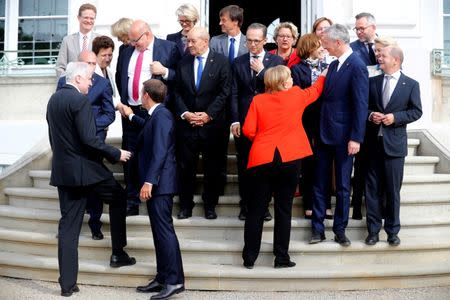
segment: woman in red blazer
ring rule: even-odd
[[[307,89],[303,90],[298,87],[293,87],[293,82],[289,68],[285,66],[276,66],[267,70],[264,77],[266,92],[254,97],[244,123],[243,132],[252,142],[248,165],[248,173],[252,187],[253,195],[249,198],[247,218],[245,222],[243,259],[245,267],[252,269],[260,251],[264,214],[268,207],[273,192],[275,217],[273,252],[275,256],[274,268],[294,267],[295,263],[291,261],[288,252],[290,237],[292,209],[292,203],[298,179],[300,161],[303,157],[311,155],[312,151],[306,134],[301,121],[303,112],[306,106],[318,99],[323,89],[326,74],[321,75],[314,85]]]

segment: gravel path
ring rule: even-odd
[[[351,299],[402,300],[419,300],[423,299],[430,300],[441,300],[450,299],[450,285],[443,287],[404,289],[392,289],[361,291],[323,291],[301,292],[218,292],[196,291],[187,291],[171,299],[175,300],[180,299],[187,299],[204,300],[202,299],[235,300],[241,299],[250,300],[270,300],[274,299],[279,300],[310,299],[315,300],[332,299],[353,300]],[[4,277],[0,277],[0,300],[21,300],[26,299],[39,300],[64,299],[59,294],[59,287],[57,283],[32,280],[27,280]],[[123,299],[130,300],[142,300],[150,298],[150,294],[137,294],[133,288],[123,288],[83,285],[79,285],[80,289],[79,293],[73,295],[68,299],[98,300],[102,299],[115,300]]]

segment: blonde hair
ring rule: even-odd
[[[277,25],[274,31],[274,36],[275,40],[278,36],[280,28],[286,28],[290,30],[293,37],[293,43],[294,45],[297,40],[298,36],[298,28],[291,22],[282,22]]]
[[[129,30],[133,22],[133,20],[129,18],[121,18],[113,24],[111,26],[111,33],[114,37],[118,38],[125,35],[128,35]]]
[[[286,66],[282,65],[277,65],[279,66],[272,67],[266,70],[264,77],[265,90],[267,93],[271,93],[283,90],[285,89],[283,84],[291,77],[291,73],[290,69]]]
[[[391,37],[387,36],[379,36],[375,38],[374,41],[375,44],[379,44],[383,46],[383,47],[392,46],[397,46],[397,43],[395,39]]]
[[[183,16],[187,18],[187,19],[195,24],[199,21],[199,14],[195,6],[191,4],[182,4],[176,11],[177,18],[178,17]]]

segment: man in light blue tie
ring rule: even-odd
[[[204,187],[202,195],[206,219],[213,219],[217,218],[215,210],[221,190],[222,180],[222,159],[225,155],[225,147],[223,147],[223,138],[228,131],[228,126],[225,119],[225,106],[231,90],[231,70],[228,58],[221,54],[215,52],[209,48],[209,35],[204,27],[195,27],[189,31],[187,43],[190,55],[185,55],[178,64],[175,93],[175,107],[177,119],[177,133],[180,174],[179,189],[180,205],[179,220],[191,217],[194,204],[193,197],[195,186],[197,163],[201,152],[204,169]]]

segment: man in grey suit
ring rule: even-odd
[[[419,83],[401,73],[401,67],[403,60],[403,53],[400,47],[390,46],[383,49],[379,62],[384,74],[370,78],[369,89],[369,104],[367,128],[365,139],[368,152],[368,170],[366,182],[366,191],[365,195],[367,212],[366,217],[368,235],[365,241],[366,245],[375,245],[379,240],[379,232],[382,226],[383,194],[386,200],[384,229],[388,235],[387,242],[392,246],[397,246],[401,243],[398,234],[400,227],[400,219],[399,215],[400,205],[400,192],[403,179],[404,164],[407,153],[407,135],[406,128],[408,124],[419,119],[422,114]]]
[[[243,9],[236,5],[230,5],[221,9],[219,13],[220,19],[220,24],[223,34],[212,37],[210,43],[210,49],[215,52],[222,54],[229,58],[231,64],[235,58],[248,52],[246,41],[246,36],[241,31],[241,27],[243,23]]]
[[[60,49],[56,63],[56,72],[58,79],[62,76],[66,69],[67,64],[70,62],[77,62],[79,54],[83,51],[92,50],[92,42],[95,37],[100,35],[92,32],[94,27],[97,10],[94,5],[87,3],[80,6],[78,14],[79,28],[79,32],[66,36],[61,43]]]
[[[235,58],[244,54],[248,53],[246,41],[246,36],[241,31],[241,27],[243,23],[243,9],[236,5],[230,5],[221,9],[219,13],[221,30],[224,33],[217,36],[212,37],[209,44],[210,49],[227,57],[231,65]],[[228,131],[224,131],[223,143],[224,155],[221,162],[222,174],[222,182],[221,193],[222,195],[226,182],[227,150],[230,136]],[[225,108],[226,122],[231,125],[231,112],[230,99],[227,98]]]

